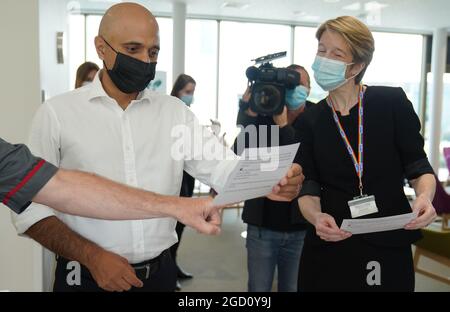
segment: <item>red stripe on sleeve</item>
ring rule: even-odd
[[[21,182],[8,193],[3,200],[3,204],[7,205],[7,204],[12,197],[29,182],[29,181],[40,169],[45,163],[45,161],[41,160],[24,178]]]

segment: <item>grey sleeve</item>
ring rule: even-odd
[[[9,144],[0,138],[0,199],[2,203],[10,208],[16,213],[20,213],[26,209],[30,204],[32,199],[56,173],[58,168],[43,160],[32,155],[28,148],[24,145],[17,145]]]

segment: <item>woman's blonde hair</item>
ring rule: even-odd
[[[371,32],[365,24],[356,18],[351,16],[342,16],[334,19],[331,19],[323,23],[317,30],[316,35],[317,40],[321,40],[320,39],[325,30],[330,30],[336,32],[342,36],[347,43],[352,54],[354,63],[364,63],[365,67],[355,78],[355,83],[359,84],[361,81],[369,64],[371,63],[375,49],[374,39]]]

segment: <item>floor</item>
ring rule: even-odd
[[[246,229],[246,225],[242,221],[237,209],[225,209],[223,219],[222,233],[218,236],[207,236],[199,234],[190,228],[186,228],[180,246],[178,260],[182,268],[194,275],[193,280],[187,280],[182,282],[182,291],[195,292],[243,292],[247,291],[247,279],[246,258],[245,239],[240,235]],[[420,274],[416,274],[416,291],[420,292],[437,291],[450,292],[450,285],[431,279]],[[429,261],[424,261],[423,266],[427,267],[450,276],[450,268],[442,267]],[[276,291],[276,282],[272,288]]]

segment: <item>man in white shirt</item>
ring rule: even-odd
[[[192,132],[200,131],[201,127],[192,112],[179,99],[151,92],[145,88],[153,78],[159,47],[158,25],[152,14],[140,5],[131,3],[122,3],[112,7],[104,14],[95,43],[99,57],[104,61],[104,67],[90,85],[56,97],[44,103],[37,113],[31,131],[31,147],[33,152],[62,168],[84,170],[97,173],[110,179],[165,195],[179,194],[183,170],[219,191],[228,173],[233,166],[236,156],[228,150],[226,160],[205,160],[203,149],[185,149],[181,159],[172,156],[172,149],[178,138],[171,135],[174,128],[182,125]],[[47,207],[34,205],[17,218],[15,223],[19,233],[25,233],[59,256],[55,276],[54,291],[118,291],[129,290],[133,286],[148,291],[171,291],[175,290],[176,276],[175,268],[167,250],[177,241],[174,218],[167,218],[133,221],[112,221],[96,220],[57,213]],[[281,189],[277,195],[290,199],[296,196],[302,179],[300,166],[296,165],[289,174],[290,179],[283,178]],[[81,285],[67,283],[67,264],[72,259],[82,264]],[[203,137],[203,143],[214,145],[218,150],[222,147],[213,134],[209,133]]]

